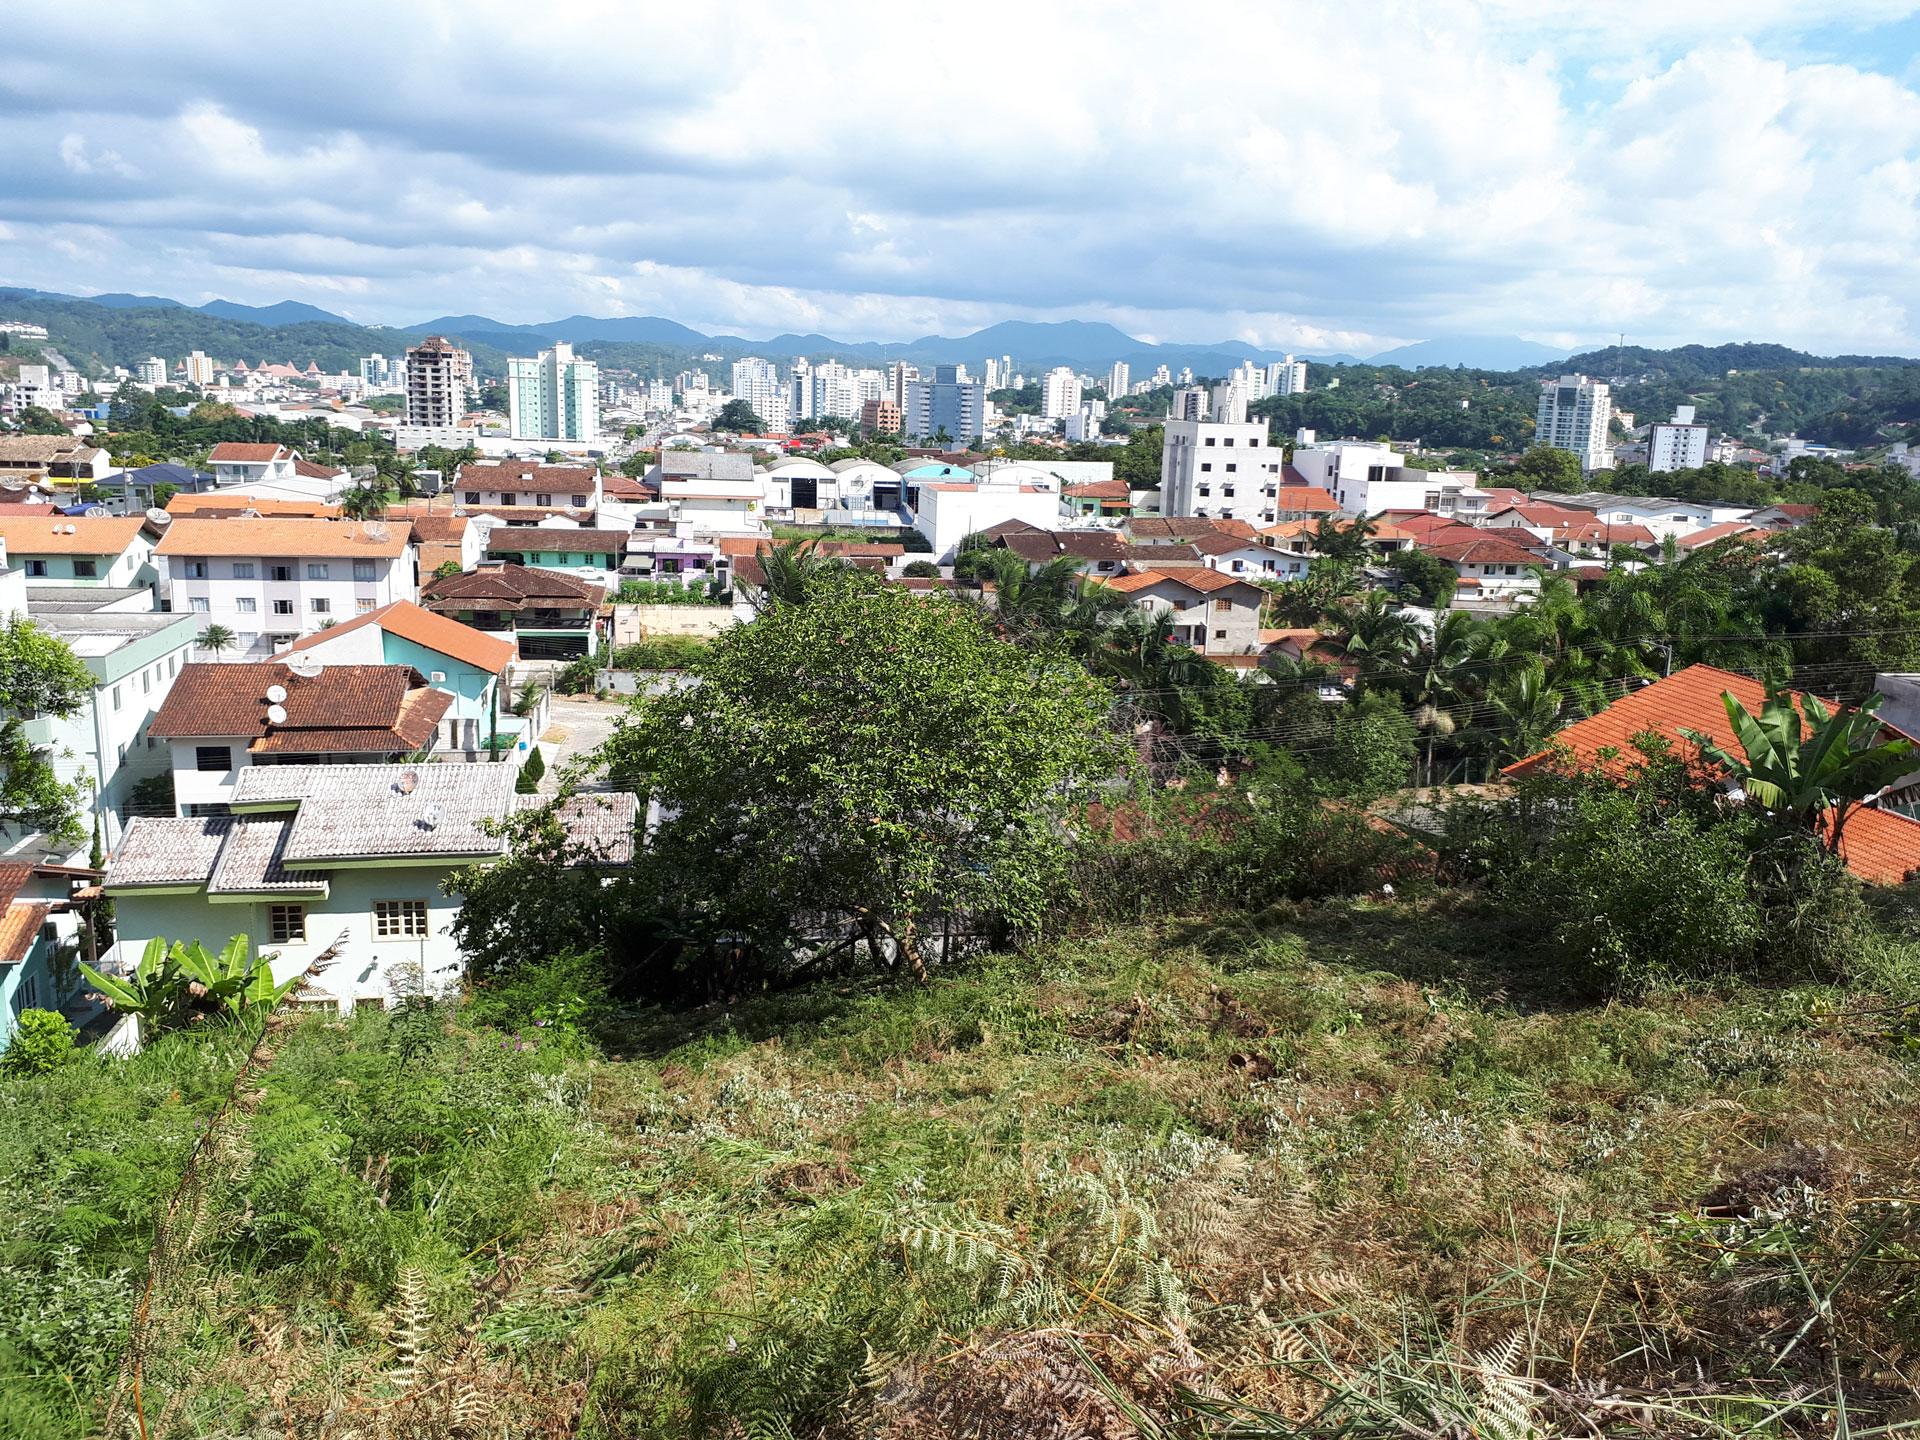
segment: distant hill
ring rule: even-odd
[[[1502,371],[1529,368],[1558,360],[1566,354],[1565,350],[1514,337],[1453,335],[1438,337],[1398,347],[1369,357],[1368,363],[1413,369],[1439,366]]]
[[[224,300],[215,300],[195,308],[203,313],[227,319],[246,321],[268,326],[279,326],[303,323],[356,324],[346,318],[302,302],[286,301],[263,307],[250,306]]]
[[[1689,345],[1662,350],[1636,346],[1602,348],[1573,356],[1563,363],[1571,371],[1623,375],[1654,375],[1680,380],[1722,379],[1731,371],[1851,368],[1903,368],[1920,366],[1920,359],[1896,356],[1841,355],[1824,357],[1772,343],[1744,342],[1713,346]]]

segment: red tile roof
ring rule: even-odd
[[[514,658],[513,644],[406,601],[397,601],[298,640],[288,647],[288,653],[314,648],[360,629],[374,626],[420,646],[496,675],[500,674]]]
[[[278,661],[246,663],[191,663],[183,667],[149,727],[149,733],[163,739],[250,737],[253,752],[338,753],[411,751],[431,739],[453,696],[430,688],[421,673],[405,665],[327,665],[315,676],[302,676]],[[276,685],[285,691],[285,721],[270,719],[268,691]]]
[[[312,518],[282,517],[217,518],[190,516],[173,520],[156,549],[162,556],[215,556],[317,558],[397,558],[405,552],[412,536],[409,523],[398,521],[367,522]]]
[[[492,611],[517,611],[524,608],[597,609],[604,598],[602,587],[588,584],[557,571],[502,563],[432,581],[421,591],[426,608],[437,611],[487,610]]]
[[[1442,539],[1423,543],[1420,547],[1438,558],[1457,564],[1474,564],[1478,565],[1507,564],[1525,566],[1539,564],[1542,558],[1538,553],[1494,531],[1476,531],[1471,538],[1448,536]]]
[[[1768,532],[1746,522],[1730,521],[1711,525],[1676,540],[1676,547],[1684,551],[1697,550],[1724,540],[1738,538],[1753,540]]]
[[[457,473],[453,488],[463,491],[578,493],[591,492],[597,471],[593,466],[549,465],[525,461],[501,461],[463,464]]]
[[[297,457],[294,463],[294,473],[298,476],[310,478],[335,480],[343,478],[347,472],[340,468],[320,465]]]
[[[1116,479],[1067,485],[1064,493],[1071,498],[1124,501],[1130,499],[1130,489],[1125,481]]]
[[[1729,692],[1751,711],[1758,712],[1766,700],[1766,688],[1758,680],[1705,665],[1694,665],[1622,697],[1603,711],[1565,727],[1556,735],[1554,748],[1537,753],[1505,767],[1502,773],[1519,778],[1559,763],[1563,754],[1575,766],[1601,765],[1610,772],[1624,774],[1639,761],[1632,739],[1641,733],[1655,733],[1686,753],[1694,747],[1680,732],[1692,728],[1710,737],[1716,744],[1736,753],[1739,749],[1721,697]],[[1842,853],[1849,866],[1865,880],[1897,884],[1920,865],[1920,825],[1889,812],[1864,808],[1849,812],[1843,831]],[[1788,692],[1796,706],[1805,703],[1803,692]]]

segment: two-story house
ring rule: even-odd
[[[440,751],[473,755],[512,749],[528,722],[512,714],[510,689],[514,648],[509,640],[483,632],[403,600],[298,640],[285,653],[289,660],[304,655],[329,665],[403,665],[427,676],[430,685],[451,695],[453,702],[441,720]]]
[[[290,662],[195,663],[184,666],[159,711],[148,724],[148,733],[169,747],[177,814],[189,816],[227,813],[240,775],[253,766],[358,764],[399,759],[432,751],[441,736],[441,723],[454,702],[452,693],[431,686],[426,676],[406,664],[327,664],[310,656],[295,655]]]
[[[288,484],[296,478],[297,452],[283,444],[223,442],[214,446],[206,462],[214,475],[216,487],[266,485],[273,486]]]
[[[1260,615],[1266,592],[1248,581],[1201,565],[1170,572],[1148,571],[1122,576],[1102,582],[1111,590],[1126,596],[1135,607],[1154,617],[1171,612],[1175,638],[1212,658],[1256,656],[1260,649]]]
[[[602,632],[600,613],[607,600],[605,590],[556,571],[488,561],[473,571],[431,580],[422,593],[421,602],[426,609],[500,638],[511,638],[520,659],[569,659],[592,653]]]
[[[460,466],[451,489],[458,502],[465,507],[525,508],[590,514],[599,510],[603,483],[595,466],[541,464],[529,461],[504,460],[470,463]]]
[[[405,995],[447,993],[459,980],[466,958],[449,932],[462,900],[448,890],[461,868],[498,858],[507,845],[499,826],[535,799],[514,793],[516,767],[508,765],[403,764],[257,767],[242,772],[227,816],[141,819],[134,824],[108,864],[102,887],[116,907],[117,944],[107,960],[110,971],[135,964],[147,939],[198,940],[213,950],[243,932],[270,961],[277,982],[319,968],[295,1000],[349,1008],[358,1003],[385,1004]],[[630,794],[581,794],[555,811],[584,864],[613,866],[632,862],[639,808]]]
[[[157,608],[150,599],[159,574],[154,561],[155,527],[142,516],[50,516],[13,514],[10,507],[0,507],[0,533],[9,563],[22,570],[29,588],[94,588],[150,591],[147,608]]]
[[[416,556],[407,522],[264,517],[213,518],[185,517],[171,521],[156,551],[165,564],[172,609],[197,615],[203,628],[219,623],[234,633],[239,654],[267,655],[304,635],[394,602],[417,598]]]

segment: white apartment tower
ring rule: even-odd
[[[1304,392],[1307,388],[1307,366],[1304,361],[1296,361],[1290,353],[1282,361],[1270,363],[1266,368],[1266,394],[1273,396],[1284,396]]]
[[[406,423],[410,426],[455,427],[465,413],[469,394],[473,387],[472,355],[441,336],[432,336],[406,351]]]
[[[776,363],[759,357],[746,357],[733,363],[731,369],[731,393],[733,398],[745,401],[771,431],[785,431],[790,421],[790,406],[787,386],[782,382]]]
[[[1127,395],[1130,382],[1130,367],[1125,361],[1113,363],[1107,378],[1106,389],[1109,402],[1116,402]]]
[[[1542,382],[1537,417],[1535,443],[1574,453],[1579,458],[1583,472],[1613,468],[1608,433],[1611,408],[1608,383],[1580,375],[1565,375],[1554,381]]]
[[[202,352],[195,349],[184,362],[185,375],[188,382],[197,386],[207,387],[213,385],[215,368],[213,360]]]
[[[1256,525],[1273,525],[1276,518],[1284,450],[1271,444],[1266,422],[1222,423],[1175,418],[1165,424],[1162,457],[1161,511],[1166,516],[1243,520]]]
[[[1042,381],[1042,417],[1051,420],[1059,420],[1078,413],[1081,407],[1082,389],[1080,378],[1070,366],[1058,366],[1048,372]]]
[[[1187,387],[1174,391],[1169,418],[1174,420],[1201,421],[1209,418],[1209,396],[1204,387]]]
[[[1649,428],[1648,469],[1654,473],[1698,468],[1706,464],[1709,438],[1707,425],[1694,422],[1695,406],[1678,406],[1670,422],[1655,423]]]
[[[149,389],[155,389],[166,385],[168,377],[168,364],[162,357],[150,357],[137,363],[135,370],[135,378],[140,385]]]
[[[597,363],[575,358],[571,345],[563,342],[533,358],[510,358],[507,363],[510,436],[516,439],[551,439],[576,442],[591,442],[599,436]]]

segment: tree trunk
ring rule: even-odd
[[[915,927],[912,917],[908,916],[895,937],[903,957],[909,964],[916,979],[925,985],[929,978],[924,959],[919,949],[915,936]]]

